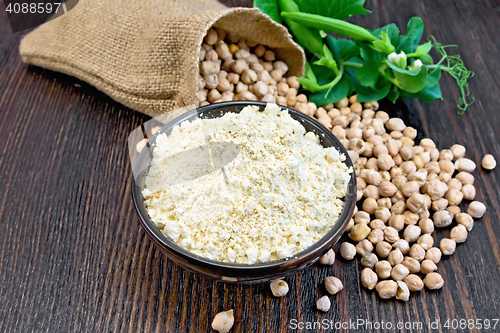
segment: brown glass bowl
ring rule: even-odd
[[[265,263],[247,264],[238,264],[215,261],[195,254],[180,247],[174,243],[156,227],[149,217],[144,202],[141,189],[144,182],[146,170],[133,181],[132,190],[134,203],[142,225],[146,232],[164,254],[178,264],[194,272],[227,282],[241,282],[245,283],[262,282],[293,273],[312,265],[336,243],[343,233],[352,215],[356,201],[356,178],[353,173],[347,189],[347,194],[343,199],[345,206],[336,224],[315,244],[291,257]],[[217,118],[228,112],[239,112],[248,105],[258,106],[262,112],[267,103],[248,101],[233,101],[213,104],[198,108],[182,115],[170,122],[162,128],[161,133],[169,134],[173,127],[187,120],[193,120],[197,118]],[[347,156],[345,162],[349,168],[354,166],[346,150],[338,139],[325,127],[311,117],[286,107],[279,106],[288,111],[291,117],[301,123],[307,131],[311,131],[318,135],[321,143],[324,147],[334,147]],[[150,149],[143,149],[137,161],[142,165],[134,166],[147,170],[151,157]],[[149,144],[153,144],[156,138],[156,134],[149,140]]]

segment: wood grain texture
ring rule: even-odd
[[[287,279],[291,290],[285,298],[273,298],[267,285],[237,285],[218,283],[186,271],[173,263],[158,251],[140,227],[134,210],[130,191],[132,178],[127,149],[127,137],[131,130],[147,120],[146,116],[125,108],[90,86],[71,77],[22,64],[17,47],[24,33],[12,34],[4,10],[0,5],[0,202],[0,332],[210,332],[211,319],[218,311],[234,308],[236,317],[233,332],[289,332],[291,320],[314,322],[324,320],[343,321],[367,319],[373,322],[423,322],[424,329],[342,329],[341,332],[430,332],[426,323],[438,319],[442,324],[448,319],[491,319],[500,317],[500,223],[500,168],[488,173],[479,168],[475,173],[479,199],[487,204],[488,212],[476,224],[466,243],[458,246],[455,255],[445,259],[437,266],[446,281],[440,291],[424,291],[411,297],[410,302],[383,301],[359,285],[360,263],[338,260],[333,267],[315,266]],[[433,34],[441,43],[458,45],[464,61],[477,75],[471,81],[471,89],[477,101],[464,116],[457,116],[454,102],[458,96],[449,77],[443,80],[444,101],[428,104],[408,100],[409,112],[401,113],[407,123],[419,129],[421,137],[431,137],[441,149],[459,143],[467,147],[467,156],[478,163],[484,154],[491,153],[500,160],[499,128],[500,83],[498,53],[500,46],[500,2],[496,0],[432,0],[416,1],[394,0],[371,0],[366,3],[373,14],[352,18],[353,22],[372,28],[394,22],[403,29],[410,16],[421,16],[426,24],[425,34]],[[315,310],[315,300],[324,294],[323,280],[328,274],[340,277],[346,288],[333,298],[332,308],[326,315]],[[500,322],[494,330],[440,328],[431,332],[500,332]],[[251,1],[223,1],[229,5],[250,5]],[[319,328],[311,331],[325,332],[334,331]]]

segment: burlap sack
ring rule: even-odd
[[[71,75],[90,83],[119,102],[135,110],[154,116],[176,108],[197,103],[197,85],[199,48],[208,29],[213,26],[221,28],[275,49],[277,55],[289,65],[291,75],[302,75],[304,67],[304,54],[301,48],[293,42],[287,30],[256,9],[244,8],[228,8],[214,0],[80,0],[77,6],[66,14],[39,27],[24,38],[20,45],[20,52],[24,62]]]

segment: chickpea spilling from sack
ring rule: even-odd
[[[237,36],[219,29],[211,29],[207,34],[200,50],[200,74],[198,82],[198,99],[201,106],[224,101],[241,100],[270,102],[291,107],[312,117],[317,109],[315,103],[309,103],[305,94],[298,94],[300,85],[295,76],[288,76],[288,65],[283,61],[278,59],[273,50],[249,40],[241,39]],[[323,116],[322,121],[327,120]]]

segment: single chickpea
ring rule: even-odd
[[[474,218],[481,218],[484,214],[486,210],[486,206],[482,203],[478,201],[474,201],[470,203],[468,208],[467,210],[467,214]]]
[[[254,71],[250,70],[252,72],[247,72],[245,79],[244,81],[243,79],[243,75],[244,71],[248,69],[248,65],[246,61],[243,59],[239,59],[232,63],[231,68],[235,74],[236,73],[242,75],[241,77],[241,81],[248,84],[248,83],[252,83],[256,81],[257,77],[256,73]],[[253,81],[249,80],[253,78]]]
[[[378,207],[383,207],[387,209],[391,209],[392,208],[392,204],[391,199],[386,197],[387,198],[382,198],[377,200],[377,203]]]
[[[341,245],[340,249],[340,253],[343,258],[347,260],[351,260],[354,259],[355,256],[357,251],[356,247],[352,244],[347,242],[343,242]]]
[[[404,131],[406,127],[403,120],[399,118],[390,118],[385,124],[386,128],[391,131]]]
[[[415,274],[420,272],[420,262],[415,259],[411,257],[407,256],[408,257],[405,257],[402,263],[403,267],[404,265],[408,270],[410,274]]]
[[[473,219],[469,214],[465,213],[459,213],[455,215],[455,219],[459,225],[463,225],[466,229],[466,230],[470,232],[472,230],[474,222],[473,223]]]
[[[459,172],[455,177],[456,180],[460,181],[463,185],[468,184],[473,184],[474,182],[474,176],[471,174],[467,172],[461,171],[463,172]]]
[[[398,285],[395,281],[391,280],[386,280],[378,282],[375,288],[378,293],[380,298],[385,299],[389,299],[395,296],[398,290]]]
[[[401,264],[396,264],[392,269],[391,273],[391,277],[396,281],[402,281],[409,273],[409,272],[408,268]]]
[[[391,216],[391,214],[390,210],[385,207],[381,207],[379,206],[375,211],[375,213],[374,214],[376,218],[381,220],[385,222],[387,222]]]
[[[378,229],[382,230],[386,227],[384,222],[378,219],[375,219],[370,222],[369,226],[372,230]]]
[[[431,260],[432,261],[436,264],[438,264],[440,262],[442,255],[442,253],[440,249],[436,247],[433,247],[426,251],[425,259]]]
[[[420,187],[417,181],[408,181],[408,182],[402,185],[401,187],[401,191],[404,196],[408,198],[411,197],[412,194],[419,191]]]
[[[447,183],[452,179],[452,175],[450,173],[444,172],[443,171],[439,174],[438,178],[441,182],[446,183]]]
[[[432,202],[432,209],[435,211],[441,210],[445,210],[449,203],[447,199],[443,198],[441,198],[437,200]]]
[[[378,160],[378,164],[377,164],[380,170],[388,171],[389,170],[395,165],[394,161],[390,155],[386,154],[384,155],[379,156]]]
[[[462,145],[456,144],[455,143],[450,149],[453,155],[453,160],[458,160],[459,158],[463,158],[465,155],[466,149]]]
[[[417,213],[421,212],[425,207],[426,209],[426,201],[425,196],[417,192],[415,192],[406,200],[406,205],[412,212]]]
[[[387,258],[390,253],[392,249],[392,245],[387,242],[383,241],[376,244],[376,251],[379,257],[383,258]]]
[[[361,256],[362,256],[373,251],[373,244],[366,239],[365,239],[356,244],[356,252]]]
[[[319,259],[319,263],[325,265],[333,265],[333,264],[335,260],[335,254],[333,250],[331,249]]]
[[[258,45],[254,50],[254,54],[258,57],[263,57],[265,53],[266,49],[263,45]]]
[[[411,127],[406,127],[403,131],[403,135],[413,140],[416,138],[417,134],[417,130]]]
[[[379,172],[378,172],[374,170],[367,170],[365,179],[368,184],[378,186],[382,182],[382,178]]]
[[[404,257],[401,251],[397,248],[396,249],[391,251],[388,256],[387,259],[388,262],[393,266],[403,263]]]
[[[276,279],[271,281],[270,286],[272,293],[275,297],[281,297],[285,296],[288,293],[289,289],[289,287],[285,280],[280,279]]]
[[[443,238],[440,242],[440,247],[442,254],[447,255],[452,255],[455,251],[456,247],[456,243],[454,240],[447,238]]]
[[[461,190],[463,195],[463,198],[467,200],[474,200],[476,195],[476,190],[473,184],[464,184]]]
[[[398,248],[402,253],[404,255],[408,254],[410,249],[409,242],[403,239],[400,239],[398,240],[392,244],[392,246],[394,249]]]
[[[218,76],[215,74],[206,74],[208,75],[204,75],[203,79],[205,80],[205,87],[208,89],[216,89],[218,85]]]
[[[397,214],[393,215],[392,215],[388,222],[389,227],[393,228],[396,232],[396,233],[404,229],[405,223],[405,219],[404,215],[400,215]],[[394,239],[391,237],[395,237],[395,234],[391,229],[390,234],[391,239]]]
[[[403,214],[405,218],[405,225],[416,225],[420,219],[422,219],[419,214],[414,213],[408,210]],[[426,216],[425,218],[427,218]]]
[[[431,220],[427,218],[428,219],[421,219],[418,223],[418,225],[422,231],[423,234],[427,234],[431,235],[434,230],[434,222]]]
[[[452,219],[451,215],[448,211],[444,210],[438,210],[440,211],[436,211],[433,215],[434,225],[439,228],[447,227],[448,226],[452,223]]]
[[[274,61],[275,61],[276,58],[274,52],[271,50],[266,50],[263,57],[264,57],[265,61],[269,62]]]
[[[377,201],[373,198],[368,198],[363,202],[362,209],[369,214],[374,214],[378,206]]]
[[[378,277],[376,273],[370,268],[364,268],[361,274],[361,282],[366,289],[372,290],[376,285],[378,281]]]
[[[373,269],[375,265],[378,261],[378,259],[376,255],[372,253],[367,253],[363,255],[361,261],[362,266],[368,268]]]
[[[375,269],[376,273],[380,279],[384,279],[389,278],[392,270],[392,266],[391,265],[388,261],[384,260],[382,261],[380,261],[375,264]]]
[[[413,225],[408,225],[404,231],[404,238],[408,243],[414,242],[419,238],[421,234],[421,230],[420,227]]]
[[[404,144],[403,142],[401,149],[400,147],[399,153],[405,162],[406,161],[410,161],[413,157],[413,146],[409,144]],[[415,169],[416,171],[416,166]],[[404,169],[403,172],[404,174]]]
[[[365,197],[366,198],[373,198],[377,200],[380,198],[379,195],[379,188],[373,185],[368,185],[363,192],[363,194]]]
[[[391,202],[395,203],[399,201],[404,201],[404,196],[401,191],[398,190],[391,198]]]
[[[455,189],[459,191],[460,191],[463,186],[460,180],[456,178],[453,178],[447,183],[448,189]]]
[[[463,197],[463,193],[459,190],[452,188],[447,192],[446,196],[446,200],[447,199],[450,205],[459,205],[462,201]]]
[[[261,99],[262,102],[271,103],[276,103],[276,97],[275,97],[271,94],[267,93],[269,94],[264,95]]]
[[[422,261],[421,266],[421,273],[424,274],[428,274],[437,270],[437,267],[432,260],[426,259]]]
[[[403,214],[406,209],[406,205],[405,201],[401,200],[399,201],[398,201],[392,205],[391,210],[392,213],[398,215]]]
[[[410,291],[415,292],[422,290],[424,286],[424,284],[422,280],[419,276],[414,274],[409,274],[404,280]]]
[[[317,300],[316,305],[317,309],[323,312],[328,312],[331,306],[331,302],[328,296],[323,296]]]
[[[339,279],[336,277],[330,276],[325,278],[325,287],[329,294],[334,295],[336,294],[343,289],[343,285],[340,279]]]
[[[399,239],[399,234],[398,232],[395,228],[391,227],[386,227],[384,230],[384,235],[385,241],[390,242],[388,243],[393,243]]]
[[[443,285],[444,281],[442,277],[439,273],[433,272],[428,274],[427,274],[423,281],[425,286],[429,289],[432,290],[440,289]]]
[[[457,243],[463,243],[467,239],[468,233],[467,229],[463,225],[459,224],[458,225],[452,228],[450,232],[450,239],[451,239]]]
[[[417,244],[419,244],[424,250],[428,250],[429,249],[433,246],[434,242],[433,237],[429,234],[422,234],[417,240]]]
[[[376,244],[384,240],[384,233],[382,229],[372,229],[369,236],[368,235],[367,240],[371,242],[372,244]]]
[[[419,261],[422,261],[425,257],[426,252],[422,247],[421,245],[417,244],[413,244],[411,248],[409,253],[411,257]]]
[[[471,160],[463,157],[458,159],[455,162],[455,169],[458,171],[463,171],[468,172],[470,173],[474,171],[476,167],[476,164]]]
[[[482,167],[487,170],[493,170],[496,166],[496,161],[494,157],[490,154],[488,154],[484,156],[482,160]]]
[[[218,313],[214,318],[212,322],[212,328],[217,331],[221,333],[228,333],[234,324],[234,318],[233,311],[231,308],[230,310]]]

